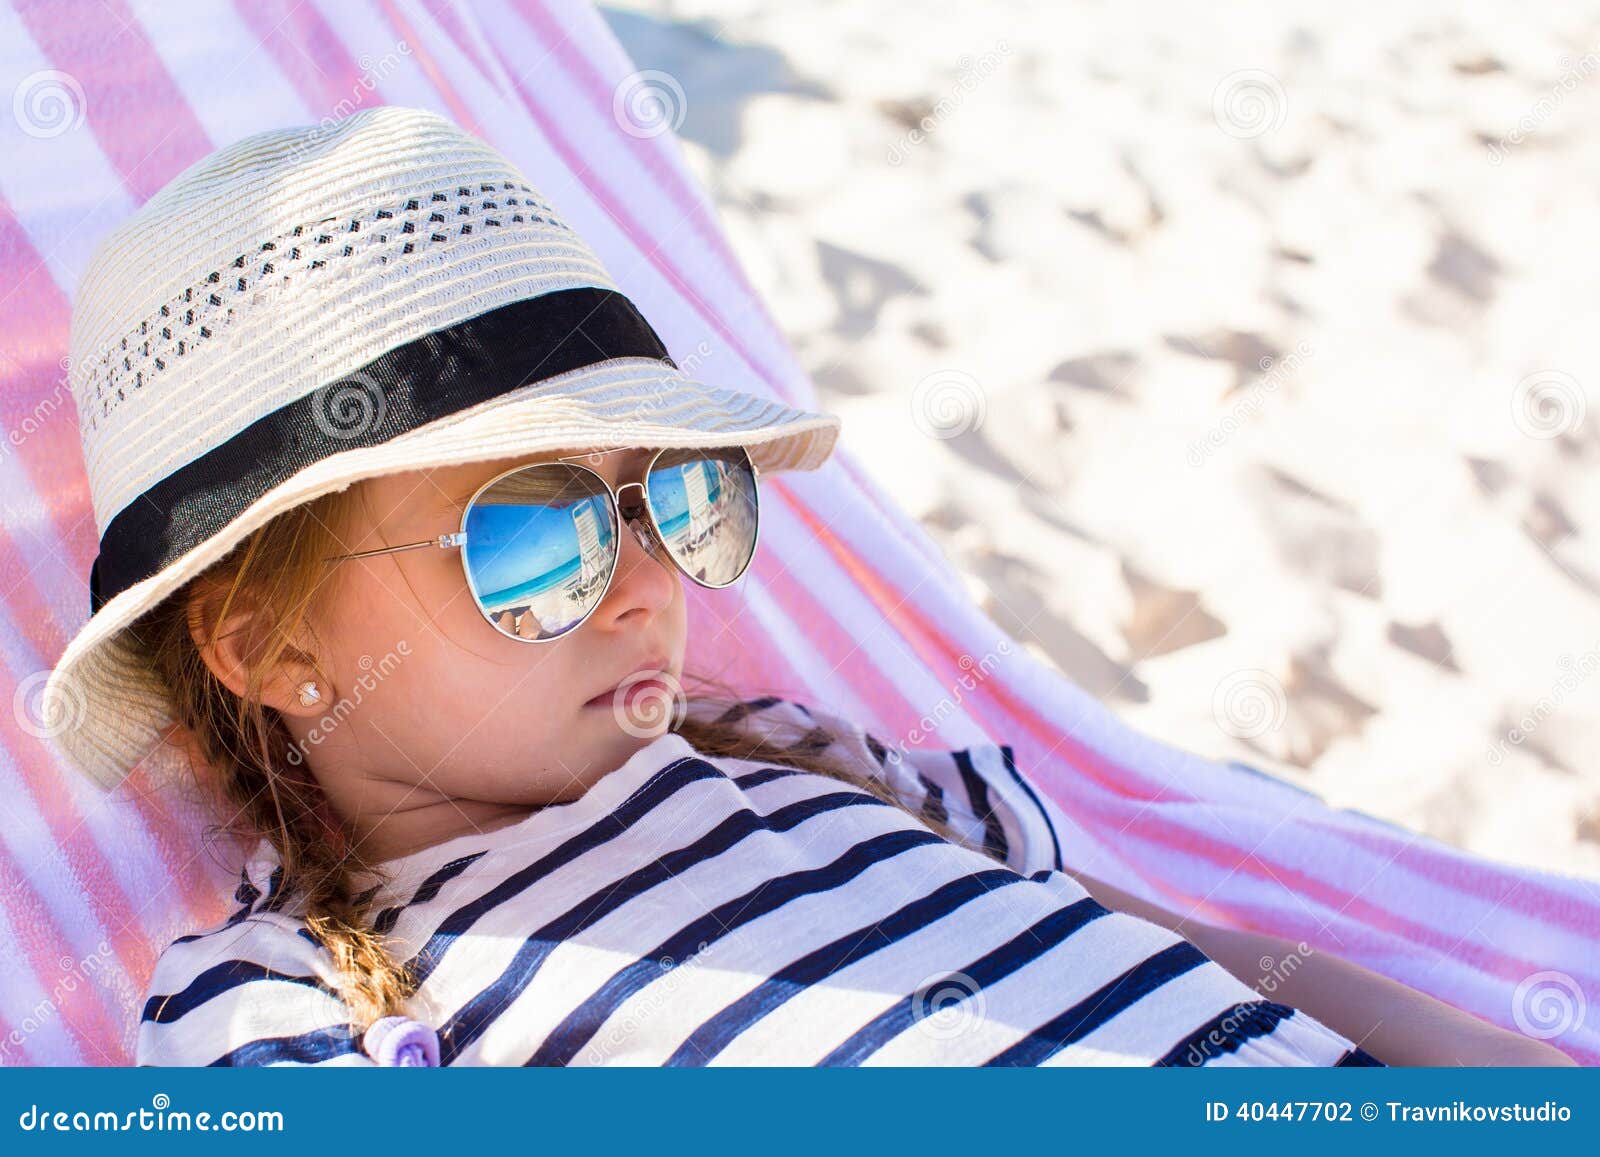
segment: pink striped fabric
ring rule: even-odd
[[[196,20],[149,0],[14,0],[0,7],[0,71],[7,94],[42,77],[66,98],[65,123],[0,122],[0,425],[0,592],[0,678],[18,708],[0,719],[0,1064],[127,1064],[139,1006],[156,952],[174,935],[222,916],[231,898],[230,850],[201,840],[206,818],[195,802],[155,790],[155,763],[106,797],[71,778],[32,725],[43,674],[85,619],[95,532],[63,369],[74,281],[101,233],[189,163],[237,136],[388,102],[434,108],[488,139],[521,166],[586,237],[682,362],[693,353],[697,376],[812,406],[816,398],[775,323],[747,281],[670,134],[635,137],[613,118],[613,93],[635,69],[595,10],[561,2],[419,0],[243,0]],[[1060,836],[1069,865],[1204,920],[1271,932],[1357,961],[1503,1026],[1541,1034],[1585,1064],[1600,1063],[1600,1016],[1583,1014],[1600,985],[1600,884],[1493,863],[1346,809],[1248,768],[1204,760],[1141,735],[1007,637],[976,608],[932,542],[841,450],[822,471],[773,480],[759,559],[740,589],[712,594],[691,589],[691,669],[849,714],[884,739],[948,748],[983,739],[1013,744],[1021,769],[1067,816]]]

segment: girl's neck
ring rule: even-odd
[[[375,865],[404,857],[461,836],[487,833],[522,821],[540,808],[535,806],[463,800],[445,800],[415,810],[390,814],[359,838],[355,850],[364,862]]]

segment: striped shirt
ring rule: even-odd
[[[678,733],[663,733],[580,796],[485,834],[463,835],[386,863],[392,884],[372,884],[378,929],[421,980],[404,1013],[438,1030],[441,1064],[480,1065],[1338,1065],[1379,1063],[1313,1017],[1259,995],[1169,929],[1099,905],[1061,866],[1058,810],[1018,774],[1009,745],[899,754],[846,720],[786,699],[754,699],[728,713],[754,728],[785,722],[806,724],[818,746],[831,742],[910,803],[911,813],[830,777],[754,760],[703,757]],[[215,926],[174,940],[159,956],[142,1015],[135,1058],[138,1065],[372,1065],[335,986],[332,959],[284,899],[281,864],[264,840],[242,868],[236,912]],[[947,823],[955,839],[935,835],[916,813]]]

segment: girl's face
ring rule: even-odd
[[[616,571],[601,603],[577,629],[555,640],[533,644],[506,637],[485,621],[470,595],[458,549],[419,549],[339,562],[312,616],[319,642],[321,703],[307,709],[294,700],[279,709],[332,805],[363,832],[363,851],[382,860],[445,839],[514,822],[539,805],[573,799],[667,728],[666,710],[645,719],[614,706],[612,690],[640,667],[663,669],[674,688],[682,676],[687,612],[679,573],[668,559],[651,557],[627,528],[621,528]],[[509,468],[576,453],[554,450],[543,454],[380,476],[361,481],[348,551],[415,542],[459,529],[463,507],[480,485]],[[640,478],[652,450],[618,450],[584,461],[614,486]]]

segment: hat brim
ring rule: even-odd
[[[224,528],[157,573],[110,598],[71,641],[47,679],[42,696],[43,729],[80,773],[107,790],[116,787],[162,740],[172,721],[169,693],[149,669],[127,627],[220,559],[251,532],[292,508],[366,478],[391,473],[530,455],[554,450],[629,446],[687,448],[742,445],[763,473],[817,469],[833,451],[841,424],[838,415],[795,409],[744,391],[706,385],[653,358],[616,358],[523,387],[415,429],[384,443],[345,450],[322,458],[264,494]]]

